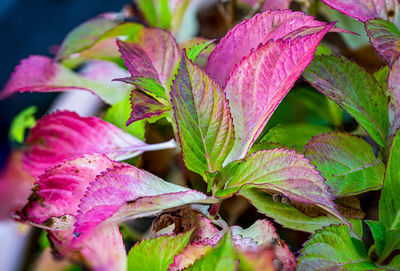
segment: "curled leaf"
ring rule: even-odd
[[[165,181],[147,172],[128,165],[125,165],[114,169],[110,169],[98,176],[88,189],[80,204],[77,219],[75,225],[75,233],[78,234],[91,230],[104,221],[113,222],[129,219],[158,214],[164,210],[198,202],[200,203],[209,201],[214,204],[215,200],[210,199],[202,193],[197,191],[188,189]]]

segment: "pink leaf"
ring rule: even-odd
[[[16,92],[46,92],[65,91],[73,89],[78,89],[88,91],[97,95],[107,103],[113,104],[124,98],[129,90],[129,86],[119,82],[112,82],[113,78],[126,76],[126,72],[115,64],[110,62],[102,61],[93,61],[88,63],[84,68],[81,74],[75,73],[48,57],[42,56],[31,56],[26,59],[22,60],[19,66],[16,67],[14,72],[0,94],[0,100]]]
[[[161,84],[166,90],[169,86],[169,82],[180,58],[178,46],[172,34],[163,30],[155,28],[143,28],[140,33],[137,42],[123,42],[119,40],[117,42],[121,55],[129,71],[133,77],[137,77],[150,78]]]
[[[301,12],[293,12],[289,10],[272,10],[259,14],[248,20],[246,20],[234,27],[220,42],[211,54],[205,68],[212,78],[218,82],[221,86],[225,86],[229,74],[233,71],[235,66],[254,49],[272,39],[273,40],[284,38],[292,32],[297,30],[297,35],[301,35],[301,31],[311,27],[325,26],[326,23],[314,20],[313,16],[308,16]]]
[[[126,271],[126,253],[121,234],[118,225],[113,224],[102,227],[100,227],[84,235],[80,235],[79,237],[74,237],[72,229],[63,231],[48,231],[48,235],[54,250],[59,256],[65,257],[74,262],[82,263],[91,270],[100,271],[105,271],[109,270],[122,271]]]
[[[14,151],[8,158],[5,164],[0,173],[0,220],[9,218],[14,212],[22,208],[26,204],[35,180],[30,174],[23,169],[21,160],[22,156],[22,151]]]
[[[84,154],[105,154],[112,159],[117,160],[124,160],[138,155],[145,151],[157,150],[168,148],[175,148],[175,143],[172,141],[150,145],[134,137],[115,126],[96,117],[81,117],[75,113],[67,111],[59,111],[41,118],[32,129],[26,141],[29,147],[25,150],[23,158],[24,166],[32,175],[37,176],[43,173],[46,168],[53,166],[61,162],[65,159],[70,159],[78,157]]]
[[[78,234],[92,229],[105,220],[109,222],[115,222],[130,218],[134,218],[158,214],[164,210],[196,202],[204,203],[216,201],[200,192],[169,183],[147,172],[128,165],[125,165],[118,168],[111,169],[96,178],[96,181],[91,184],[81,202],[75,226],[75,233]]]
[[[263,4],[261,9],[262,11],[266,11],[270,9],[288,9],[290,4],[291,0],[265,0]],[[254,6],[256,3],[257,5],[258,0],[242,0],[241,2],[247,3],[249,5]]]
[[[317,46],[325,34],[326,34],[332,26],[331,24],[316,34],[303,37],[298,37],[293,40],[272,40],[254,50],[235,67],[228,80],[226,85],[225,90],[229,103],[235,129],[235,145],[232,151],[229,155],[225,163],[242,158],[246,155],[252,144],[260,134],[274,111],[293,85],[303,71],[310,63]]]
[[[389,97],[390,97],[389,102],[389,121],[391,126],[390,129],[390,133],[392,136],[396,134],[397,131],[400,127],[400,58],[397,58],[394,62],[391,69],[389,73],[387,89]]]
[[[326,4],[335,9],[349,16],[364,22],[371,19],[379,18],[393,22],[397,23],[400,22],[399,14],[400,8],[400,3],[396,0],[321,0]]]
[[[26,220],[41,224],[47,220],[47,227],[54,229],[56,228],[49,224],[53,220],[48,220],[53,217],[56,218],[66,215],[75,216],[77,213],[79,203],[90,183],[94,181],[96,176],[107,169],[119,165],[103,155],[87,155],[73,160],[67,160],[47,170],[43,175],[39,176],[37,183],[30,198],[29,202],[22,211],[21,217]]]

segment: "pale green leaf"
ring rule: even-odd
[[[169,265],[173,263],[174,257],[176,255],[188,244],[192,231],[176,235],[166,235],[154,238],[144,240],[136,244],[131,250],[128,255],[127,271],[134,271],[138,270],[145,271],[164,271],[168,270]]]

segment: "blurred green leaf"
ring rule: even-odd
[[[109,122],[138,138],[142,140],[144,139],[146,121],[142,120],[134,122],[128,126],[126,126],[127,120],[129,119],[131,110],[131,106],[129,96],[121,101],[115,104],[109,108],[103,117],[104,120]]]
[[[25,130],[31,128],[36,124],[36,120],[34,115],[37,111],[37,107],[35,106],[30,106],[22,111],[12,120],[9,132],[9,137],[11,141],[14,141],[18,143],[23,143],[25,136]]]

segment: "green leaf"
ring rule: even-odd
[[[288,96],[289,99],[294,100],[293,103],[299,103],[307,109],[334,126],[337,127],[342,125],[343,117],[343,110],[326,96],[320,93],[314,89],[306,88],[297,88],[293,90],[292,95]]]
[[[168,4],[168,0],[137,0],[136,2],[150,26],[163,28],[164,29],[168,29],[170,26],[172,17],[169,8]]]
[[[62,43],[60,48],[57,54],[57,59],[61,59],[65,58],[74,53],[80,52],[93,46],[100,38],[104,34],[108,31],[117,26],[117,22],[114,21],[108,18],[100,16],[89,20],[83,23],[71,31],[66,37]]]
[[[192,47],[187,51],[187,55],[188,59],[189,59],[194,62],[200,53],[204,50],[216,40],[211,40],[201,43],[199,43]]]
[[[138,138],[142,140],[144,139],[145,127],[146,121],[142,120],[134,122],[128,126],[126,124],[130,116],[131,106],[130,102],[128,97],[115,104],[109,108],[103,117],[103,121],[104,120],[113,124],[125,131]]]
[[[190,2],[190,0],[180,0],[182,1],[177,1],[175,2],[176,4],[172,15],[170,27],[171,32],[175,34],[176,35],[180,29],[182,20],[185,14],[185,12]]]
[[[213,271],[213,270],[217,271],[222,270],[226,271],[235,270],[237,264],[236,259],[235,251],[233,243],[231,239],[231,234],[228,232],[217,244],[217,245],[204,256],[198,260],[190,267],[185,270],[192,271],[202,270],[207,271]]]
[[[267,150],[260,151],[249,156],[242,160],[235,161],[229,164],[219,172],[216,178],[216,187],[213,189],[217,190],[216,196],[224,198],[232,196],[235,193],[242,189],[254,187],[275,192],[280,193],[292,200],[303,203],[315,205],[342,219],[346,222],[336,209],[324,180],[304,156],[284,149]]]
[[[349,227],[342,225],[333,225],[317,231],[315,233],[310,240],[305,243],[303,248],[300,252],[297,268],[298,271],[308,270],[377,270],[377,266],[367,257],[367,253],[364,246],[361,241],[354,239],[350,236]]]
[[[322,55],[332,55],[333,53],[331,49],[326,45],[324,43],[320,43],[322,44],[318,45],[316,52],[314,54],[315,56]]]
[[[251,204],[256,207],[259,212],[273,219],[284,227],[292,229],[311,233],[328,225],[343,223],[338,218],[331,216],[327,216],[311,217],[304,214],[291,205],[280,202],[276,202],[271,195],[258,189],[253,188],[249,189],[245,189],[240,191],[238,194],[248,199]],[[355,219],[350,219],[353,229],[358,236],[362,236],[362,224],[361,220]]]
[[[382,87],[385,91],[387,87],[387,82],[389,74],[389,68],[388,66],[384,66],[373,74],[374,77]]]
[[[375,246],[377,254],[380,258],[382,255],[382,253],[385,246],[386,240],[386,229],[384,225],[378,221],[366,220],[365,219],[365,223],[369,226],[370,229],[375,242]]]
[[[16,116],[14,118],[11,123],[9,133],[9,137],[11,141],[14,141],[18,143],[22,143],[24,141],[25,135],[25,130],[31,128],[36,124],[36,120],[34,115],[37,111],[37,107],[35,106],[30,106],[22,111]]]
[[[395,270],[400,270],[400,255],[396,255],[392,260],[386,267],[388,268],[392,267],[394,271]]]
[[[398,131],[393,140],[390,150],[386,170],[384,184],[379,204],[379,221],[383,223],[386,226],[387,230],[400,230],[400,169],[400,132]]]
[[[383,249],[380,262],[382,262],[387,258],[389,257],[392,252],[396,250],[400,250],[400,230],[390,230],[386,232],[385,239],[385,245],[383,248]]]
[[[326,184],[330,187],[329,190],[333,196],[338,197],[353,195],[372,190],[377,190],[381,188],[383,184],[384,173],[385,167],[383,162],[375,156],[372,148],[369,144],[359,137],[343,133],[336,132],[334,133],[324,134],[313,138],[304,148],[304,155],[311,160],[311,163],[320,171],[322,176],[326,179]]]
[[[169,265],[173,263],[174,257],[175,255],[179,254],[182,249],[188,244],[192,231],[176,235],[166,235],[154,238],[144,240],[136,244],[131,250],[128,255],[127,270],[130,271],[138,270],[147,271],[145,270],[154,271],[161,271],[168,270]]]
[[[315,125],[306,123],[301,123],[299,124],[289,124],[285,125],[279,124],[268,131],[261,139],[259,143],[253,145],[249,153],[253,153],[259,150],[267,149],[271,149],[270,143],[278,143],[285,146],[290,147],[294,147],[297,151],[301,151],[311,138],[320,134],[325,133],[331,132],[333,130],[331,128],[324,126]]]
[[[231,117],[227,100],[223,92],[215,82],[211,79],[199,68],[188,59],[185,53],[183,53],[179,71],[171,88],[171,100],[173,107],[178,133],[179,140],[181,145],[184,161],[189,169],[200,174],[206,179],[205,171],[212,173],[221,169],[226,157],[232,148],[234,140],[234,135],[233,122]]]
[[[342,57],[330,56],[317,56],[307,68],[303,74],[304,78],[308,81],[320,91],[334,101],[358,121],[367,131],[371,136],[380,146],[385,147],[385,141],[389,128],[387,98],[386,93],[380,84],[376,81],[374,77],[363,70],[356,64]]]
[[[126,78],[118,79],[118,81],[123,81],[123,82],[132,84],[138,87],[144,92],[148,95],[159,101],[161,100],[162,101],[166,104],[168,104],[168,98],[165,89],[153,79],[152,78],[134,77],[128,77],[130,78]]]

